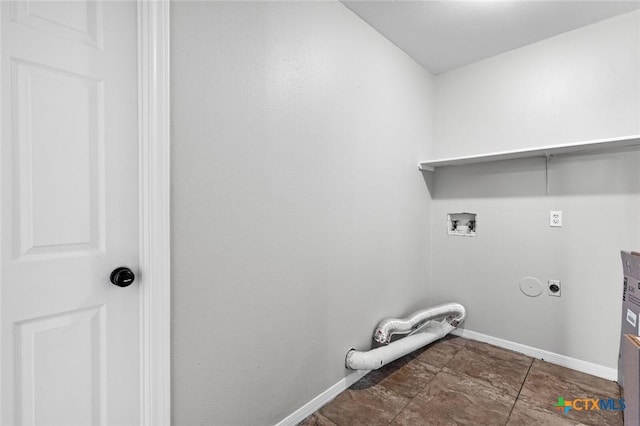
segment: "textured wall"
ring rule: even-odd
[[[550,194],[545,196],[545,161],[541,158],[440,169],[435,175],[432,189],[433,301],[456,299],[469,308],[467,329],[613,368],[617,367],[622,285],[620,250],[640,250],[640,154],[637,150],[551,159],[549,167]],[[537,43],[436,77],[435,152],[438,158],[640,133],[640,12],[634,12]],[[446,236],[446,214],[461,211],[478,213],[478,235],[475,239]],[[562,280],[562,296],[557,298],[546,295],[531,299],[520,292],[518,282],[526,276]],[[549,210],[563,210],[564,227],[549,228]]]
[[[434,153],[438,158],[487,152],[629,135],[640,133],[640,10],[576,30],[439,75],[436,79],[435,140]]]
[[[340,3],[270,3],[176,2],[172,5],[172,151],[173,420],[175,424],[267,425],[279,421],[344,377],[344,357],[349,347],[369,348],[374,325],[385,316],[406,314],[428,304],[430,200],[416,162],[427,156],[432,133],[431,76]]]

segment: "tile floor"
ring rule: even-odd
[[[616,383],[537,360],[521,354],[486,344],[451,336],[447,337],[369,374],[304,421],[300,426],[410,425],[623,425],[623,417],[620,411],[601,410],[585,411],[570,410],[567,414],[560,413],[554,406],[560,396],[568,400],[576,398],[620,399],[620,389]]]

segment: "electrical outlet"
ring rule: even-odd
[[[553,296],[560,297],[561,295],[561,281],[559,280],[548,280],[548,294],[549,296]]]
[[[550,211],[550,227],[562,227],[562,211]]]

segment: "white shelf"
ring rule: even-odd
[[[433,172],[437,167],[454,166],[487,162],[507,160],[540,157],[549,157],[561,154],[574,154],[587,152],[611,150],[617,148],[640,146],[640,135],[633,135],[624,137],[604,139],[557,145],[499,152],[468,156],[454,157],[435,160],[423,161],[419,163],[419,169],[423,171],[429,171]]]

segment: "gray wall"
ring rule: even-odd
[[[432,192],[433,302],[456,299],[468,307],[467,329],[606,366],[616,368],[619,338],[622,280],[619,250],[640,249],[640,152],[634,151],[551,159],[549,174],[551,195],[545,195],[544,159],[523,160],[439,169],[430,186]],[[640,133],[640,12],[634,12],[446,73],[436,78],[435,154],[442,157],[555,144]],[[472,238],[446,236],[446,214],[460,211],[478,213],[478,237]],[[562,298],[543,295],[532,299],[519,292],[519,280],[528,276],[562,281]],[[549,210],[563,210],[564,227],[549,228]]]
[[[349,347],[369,348],[373,327],[383,316],[402,315],[428,304],[430,198],[416,166],[419,159],[428,157],[432,133],[431,76],[340,3],[258,3],[176,2],[172,4],[172,151],[173,422],[178,425],[262,425],[278,422],[345,376],[344,357]]]
[[[434,153],[438,158],[614,137],[640,133],[640,10],[576,30],[439,75],[436,80],[435,137]]]

